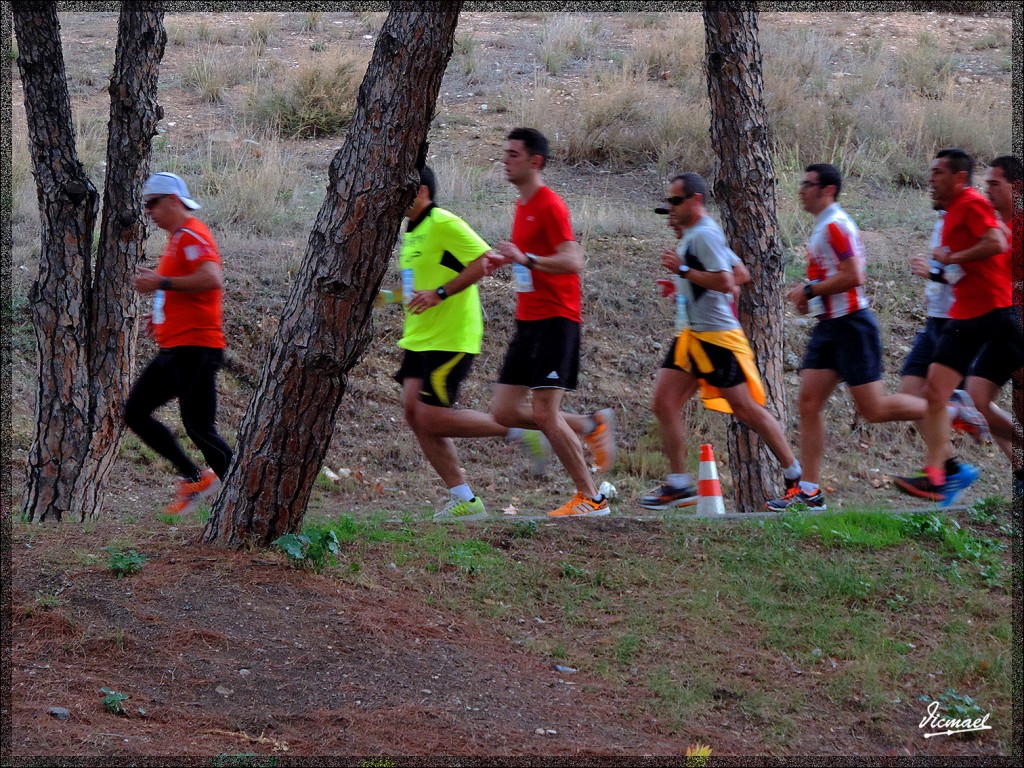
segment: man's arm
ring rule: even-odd
[[[144,294],[152,293],[157,290],[172,291],[186,293],[195,293],[219,289],[223,289],[223,274],[221,266],[217,263],[212,261],[203,261],[193,273],[184,276],[166,277],[162,276],[154,270],[146,268],[140,268],[135,278],[134,283],[136,290]]]
[[[952,253],[947,246],[941,246],[933,251],[933,257],[942,264],[960,264],[968,262],[981,260],[1005,252],[1009,247],[1005,236],[1000,228],[989,228],[974,245],[962,251]]]
[[[555,254],[531,259],[512,243],[507,241],[496,243],[495,248],[503,257],[503,261],[521,264],[537,271],[551,274],[582,273],[584,266],[584,258],[582,249],[578,242],[573,240],[562,242],[557,248]]]
[[[441,286],[449,298],[477,282],[486,274],[489,257],[493,256],[492,252],[488,250],[466,265],[464,269],[454,278]],[[416,290],[408,305],[409,310],[415,314],[422,312],[441,303],[444,299],[437,293],[437,289]]]

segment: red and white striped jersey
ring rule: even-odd
[[[821,281],[838,273],[840,262],[853,258],[864,260],[864,251],[857,227],[847,213],[841,209],[836,202],[817,214],[815,225],[807,244],[808,261],[807,274],[808,281]],[[823,296],[825,311],[818,319],[830,319],[844,316],[869,307],[869,302],[861,286],[841,293]]]

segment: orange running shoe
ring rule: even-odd
[[[201,502],[218,491],[222,483],[212,470],[208,468],[201,472],[200,478],[196,481],[189,481],[179,478],[175,501],[165,507],[165,514],[177,515],[188,514],[195,510]]]
[[[616,455],[615,432],[615,415],[612,407],[593,412],[592,417],[596,423],[594,430],[584,436],[584,440],[593,454],[600,472],[608,472],[614,464]]]
[[[548,513],[548,517],[592,517],[609,515],[610,510],[607,498],[603,498],[599,503],[578,492],[571,500],[559,508]]]
[[[991,440],[991,433],[985,417],[977,410],[970,395],[965,390],[955,390],[949,401],[956,408],[956,412],[951,421],[952,430],[968,435],[976,444],[981,445]]]

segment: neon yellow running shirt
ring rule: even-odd
[[[408,223],[400,251],[399,264],[401,270],[411,270],[414,290],[433,290],[449,282],[470,263],[489,250],[489,246],[462,219],[448,211],[432,206],[417,221]],[[477,285],[473,284],[420,314],[412,314],[406,308],[403,336],[397,346],[412,351],[447,351],[480,354],[483,331],[483,320]]]

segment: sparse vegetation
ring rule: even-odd
[[[112,546],[103,548],[108,554],[108,568],[114,573],[117,578],[123,578],[136,573],[140,571],[147,559],[145,555],[139,553],[134,549],[123,550]]]
[[[347,126],[354,109],[356,92],[365,70],[365,62],[348,56],[326,67],[319,62],[304,62],[295,69],[289,69],[280,80],[262,81],[253,86],[245,106],[244,117],[263,131],[276,132],[288,139],[311,138],[337,135]]]

